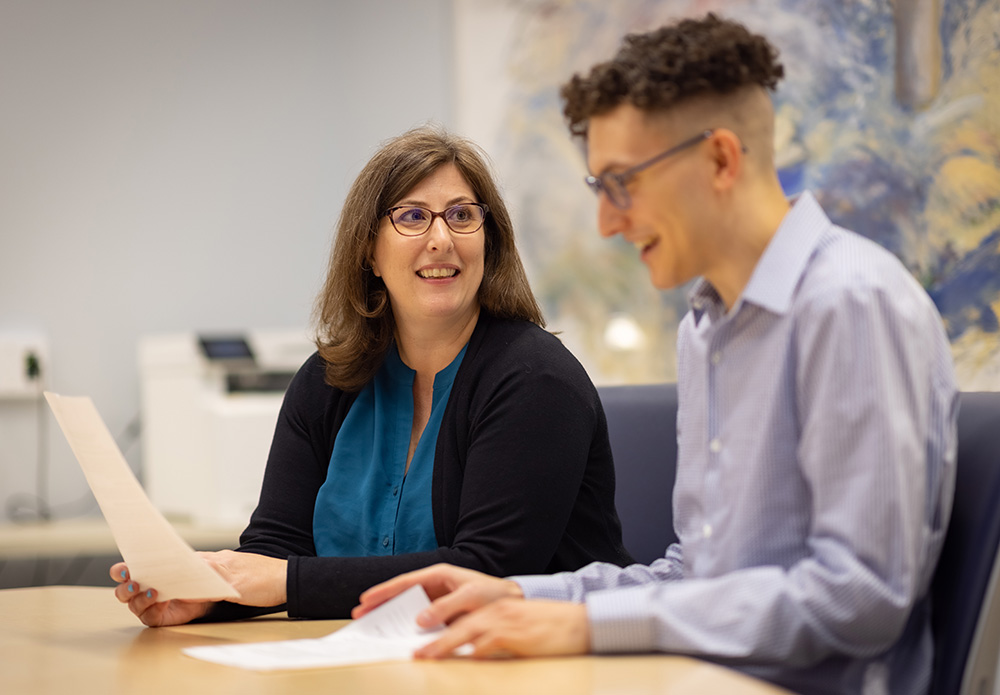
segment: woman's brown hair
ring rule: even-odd
[[[469,184],[478,200],[489,208],[484,225],[485,241],[484,276],[478,292],[480,307],[496,317],[526,320],[544,327],[544,322],[516,249],[512,222],[482,150],[470,141],[434,127],[422,127],[407,132],[383,144],[358,175],[348,193],[341,213],[324,286],[315,304],[316,340],[319,353],[326,363],[326,382],[349,393],[359,390],[375,376],[394,337],[394,320],[387,290],[381,279],[371,271],[374,246],[383,214],[423,179],[445,164],[454,164]]]

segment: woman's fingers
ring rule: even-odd
[[[126,565],[123,561],[112,565],[109,570],[109,574],[112,580],[119,583],[128,580],[128,570]]]

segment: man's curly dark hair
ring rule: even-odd
[[[588,120],[593,116],[606,113],[625,102],[645,111],[661,111],[697,96],[708,94],[728,94],[744,86],[756,85],[773,91],[784,74],[784,67],[777,62],[778,52],[763,36],[754,34],[741,24],[709,13],[702,19],[688,19],[647,33],[626,35],[620,50],[612,60],[594,66],[586,77],[576,74],[560,91],[565,104],[563,112],[573,136],[586,136]]]

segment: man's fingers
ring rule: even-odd
[[[507,643],[509,642],[500,635],[491,630],[488,630],[471,642],[473,649],[471,656],[477,659],[497,659],[512,658],[521,655]]]
[[[462,616],[486,605],[489,601],[485,599],[476,584],[466,584],[447,594],[433,601],[431,605],[417,616],[417,623],[422,627],[428,628],[451,623]]]
[[[474,627],[461,625],[457,623],[445,631],[440,638],[422,647],[414,652],[414,657],[420,659],[438,659],[450,657],[455,650],[473,639]]]
[[[453,655],[454,651],[466,644],[476,644],[477,640],[482,640],[495,626],[496,612],[491,605],[472,613],[467,614],[451,624],[439,639],[421,648],[414,653],[415,658],[430,659],[440,659]]]
[[[360,604],[352,609],[352,618],[358,619],[380,605],[415,585],[420,584],[420,580],[416,572],[398,576],[386,582],[377,585],[363,592],[359,598]]]
[[[370,588],[360,595],[360,605],[352,609],[352,618],[358,618],[415,585],[422,585],[429,596],[433,599],[450,591],[455,587],[451,579],[453,572],[457,569],[446,565],[440,564],[403,574]]]

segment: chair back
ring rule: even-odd
[[[931,586],[931,603],[935,656],[931,695],[977,695],[994,693],[998,657],[1000,653],[1000,598],[998,590],[1000,530],[1000,392],[963,392],[960,397],[955,497],[952,514],[937,570]]]
[[[616,506],[622,526],[624,544],[636,561],[645,564],[664,556],[667,547],[677,539],[672,525],[672,494],[675,477],[677,452],[676,429],[677,393],[675,383],[603,387],[598,388],[607,419],[616,472]]]

